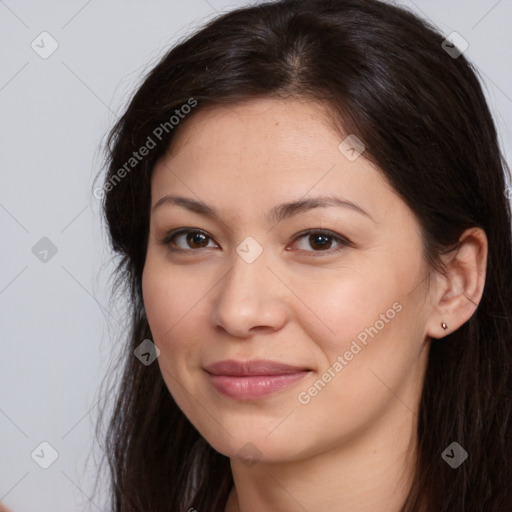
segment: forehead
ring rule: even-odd
[[[179,127],[169,151],[155,166],[152,182],[153,205],[164,194],[179,193],[198,198],[214,198],[219,205],[232,204],[233,208],[246,209],[252,205],[260,208],[265,203],[265,210],[278,203],[314,195],[337,194],[355,202],[378,203],[391,199],[382,193],[394,194],[381,171],[362,156],[351,161],[338,149],[345,136],[334,129],[323,104],[311,101],[267,99],[259,99],[241,104],[216,107],[196,112]]]
[[[318,102],[294,99],[285,100],[264,98],[252,100],[234,105],[209,107],[195,112],[179,126],[166,154],[155,167],[155,171],[185,167],[207,171],[213,169],[218,173],[240,170],[246,175],[252,171],[259,175],[264,171],[271,170],[273,174],[290,170],[296,172],[326,170],[326,165],[334,165],[340,156],[338,147],[344,136],[336,131],[326,109],[326,105]],[[352,167],[358,167],[357,162]]]
[[[260,164],[267,154],[273,157],[278,155],[304,157],[311,155],[311,149],[315,146],[319,152],[337,144],[340,137],[335,131],[327,112],[327,106],[319,102],[295,99],[287,100],[266,98],[252,100],[234,105],[218,106],[210,106],[196,112],[180,126],[170,148],[170,152],[175,158],[186,152],[188,158],[213,160],[217,157],[222,158],[238,156],[247,165],[252,157],[257,157]],[[215,147],[215,152],[207,154],[195,151],[200,146]],[[259,145],[264,145],[265,152],[260,151]]]

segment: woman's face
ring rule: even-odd
[[[198,112],[182,126],[171,151],[157,163],[152,179],[152,209],[143,284],[144,303],[154,341],[161,352],[157,361],[168,389],[185,415],[215,449],[228,456],[270,461],[296,460],[364,439],[413,433],[410,426],[419,401],[427,355],[427,324],[434,311],[426,285],[427,268],[423,258],[419,223],[377,168],[358,153],[361,148],[345,143],[326,122],[318,103],[268,99]],[[233,360],[241,364],[213,369],[213,363]],[[262,360],[293,367],[250,364]]]

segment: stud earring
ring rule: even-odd
[[[444,330],[447,330],[448,327],[446,323],[444,321],[443,323],[442,321],[441,326]]]

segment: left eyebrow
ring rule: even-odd
[[[314,198],[302,199],[293,202],[283,203],[272,208],[267,216],[269,223],[277,223],[283,220],[312,209],[320,207],[341,207],[348,208],[365,216],[376,222],[370,214],[356,204],[350,201],[331,196],[322,196]],[[165,204],[170,204],[184,208],[194,212],[198,214],[220,220],[220,215],[214,208],[201,201],[181,196],[167,195],[158,200],[152,208],[153,212],[159,207]]]
[[[295,215],[314,208],[323,207],[341,207],[348,208],[370,218],[374,223],[375,221],[369,213],[356,204],[350,201],[331,196],[322,196],[320,197],[304,199],[292,202],[284,203],[273,208],[272,209],[269,214],[269,220],[275,223]]]

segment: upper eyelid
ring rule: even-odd
[[[172,239],[180,235],[186,234],[192,232],[199,233],[203,234],[212,240],[214,239],[208,232],[203,230],[199,228],[179,228],[175,230],[172,230],[165,235],[161,240],[162,243],[168,243]]]

